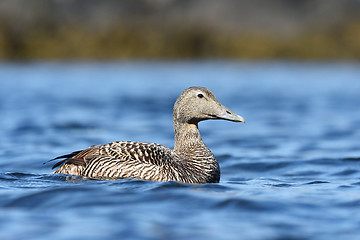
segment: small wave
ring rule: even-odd
[[[221,200],[216,201],[215,206],[213,207],[222,209],[225,208],[230,208],[235,210],[233,211],[242,211],[240,210],[249,211],[261,212],[268,211],[274,211],[275,209],[278,211],[279,206],[277,203],[270,201],[261,201],[253,199],[248,199],[243,197],[235,196],[237,197],[233,197]]]
[[[355,162],[360,161],[360,157],[348,157],[350,158],[345,158],[341,160],[346,161]]]
[[[282,188],[293,187],[297,185],[286,183],[282,183],[278,184],[265,184],[272,187],[277,187]]]
[[[283,169],[287,167],[295,165],[294,164],[294,162],[288,161],[280,161],[276,162],[270,161],[272,162],[248,162],[244,163],[242,162],[238,163],[234,163],[232,166],[228,166],[228,167],[241,169],[243,171],[264,172],[278,170]]]
[[[56,130],[83,130],[96,129],[97,127],[93,124],[77,122],[64,122],[66,123],[62,123],[54,124],[53,127]]]
[[[353,175],[359,172],[358,170],[350,169],[347,169],[343,170],[336,172],[330,175],[335,176],[348,176]]]
[[[29,208],[33,209],[38,208],[42,208],[57,207],[71,204],[77,196],[81,200],[81,196],[84,191],[89,191],[89,189],[85,187],[75,186],[68,186],[66,187],[57,187],[49,189],[44,189],[22,195],[13,199],[3,206],[8,207],[12,207]]]
[[[342,207],[359,207],[360,205],[360,199],[355,199],[357,200],[354,200],[342,202],[339,204],[338,205]]]
[[[31,134],[43,134],[45,132],[45,128],[41,126],[33,124],[27,123],[25,124],[21,124],[15,129],[15,133],[20,134],[28,133]]]
[[[7,172],[5,173],[0,173],[0,179],[3,180],[16,180],[24,178],[35,177],[40,175],[28,173],[14,172]]]
[[[308,182],[303,185],[307,185],[322,184],[326,184],[331,182],[326,181],[317,180],[309,182]]]

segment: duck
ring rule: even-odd
[[[82,176],[87,178],[108,180],[129,178],[134,179],[165,182],[168,181],[173,181],[186,184],[195,184],[218,183],[220,180],[220,170],[219,165],[214,155],[202,140],[198,126],[198,123],[205,120],[220,119],[235,122],[245,122],[244,118],[238,115],[220,103],[215,96],[209,89],[202,87],[191,87],[184,90],[177,99],[173,108],[173,120],[175,136],[175,143],[173,149],[154,143],[127,141],[118,141],[100,145],[95,145],[83,150],[77,151],[51,159],[50,161],[59,160],[52,168],[59,168],[53,173]]]

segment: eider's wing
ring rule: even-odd
[[[84,150],[75,152],[52,159],[55,160],[65,158],[54,165],[53,168],[60,166],[61,167],[54,172],[98,178],[133,178],[160,181],[166,180],[161,172],[173,156],[170,149],[158,144],[137,142],[121,141],[123,142],[115,142],[103,145],[96,145]]]

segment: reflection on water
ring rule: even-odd
[[[1,210],[0,221],[0,239],[74,239],[79,238],[100,239],[284,239],[356,239],[359,235],[360,217],[353,213],[360,207],[360,127],[360,69],[357,64],[274,63],[199,62],[153,63],[137,62],[79,63],[0,64],[0,206]],[[204,140],[220,162],[222,175],[220,184],[186,185],[173,182],[161,183],[128,179],[112,181],[104,181],[50,174],[52,165],[41,164],[56,156],[97,144],[120,140],[155,142],[173,147],[172,105],[181,91],[190,86],[204,86],[212,90],[221,102],[247,119],[246,125],[220,121],[200,122],[200,130]]]

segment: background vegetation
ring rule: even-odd
[[[83,1],[79,0],[0,0],[0,59],[9,60],[44,59],[97,59],[130,58],[237,58],[257,59],[278,58],[309,59],[360,59],[360,1],[354,0],[248,0],[244,1],[226,0],[136,0],[127,0],[123,1],[109,0],[98,1],[94,0]]]

